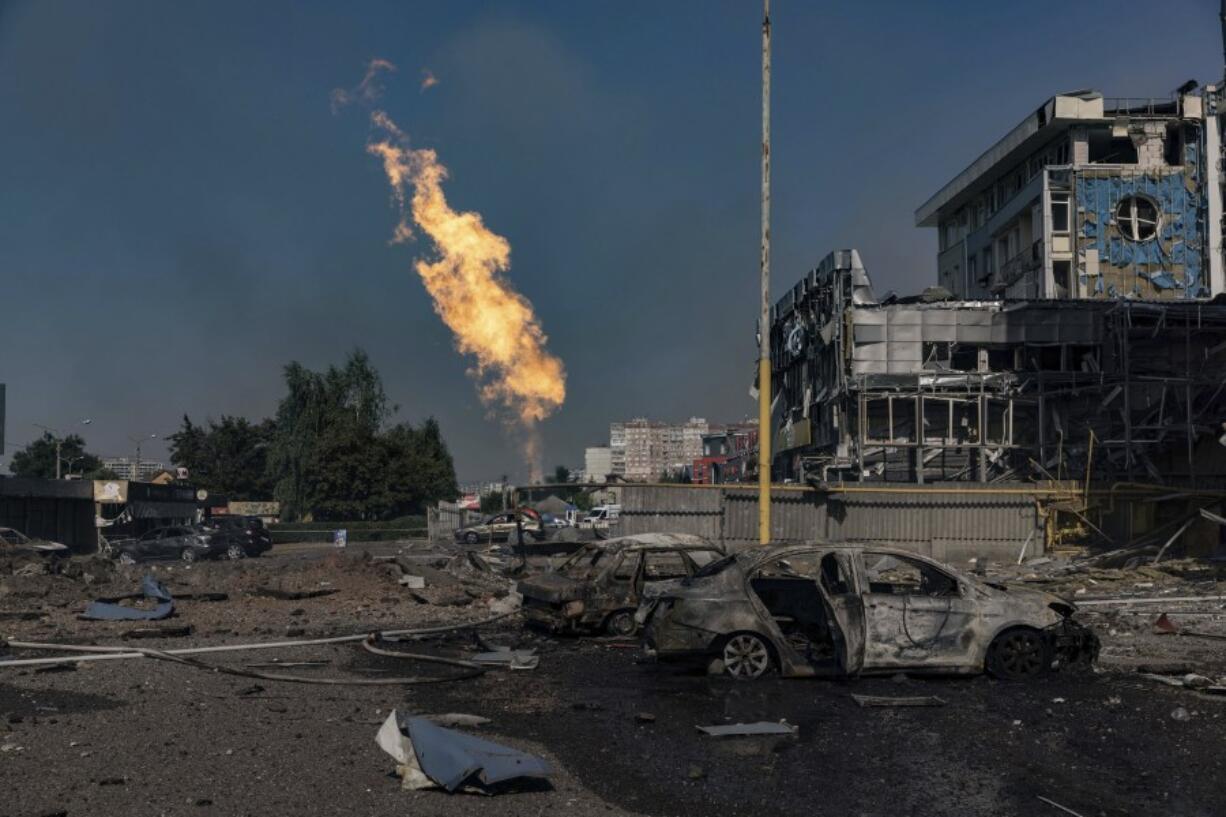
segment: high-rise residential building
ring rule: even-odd
[[[584,472],[586,480],[591,482],[602,483],[606,481],[609,475],[613,473],[612,456],[612,446],[597,446],[585,448]]]
[[[689,471],[694,460],[702,456],[702,435],[708,431],[709,425],[705,419],[693,417],[681,424],[670,424],[639,417],[625,422],[610,424],[610,445],[611,473],[621,475],[627,479],[647,481],[658,479],[666,473],[675,474]]]
[[[131,481],[146,481],[165,469],[163,463],[159,461],[147,460],[143,458],[138,462],[133,458],[123,457],[103,458],[102,463],[103,468],[114,472],[118,478]]]

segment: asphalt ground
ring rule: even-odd
[[[314,686],[235,677],[150,659],[85,663],[67,671],[4,670],[0,686],[0,817],[48,815],[536,815],[648,814],[653,815],[1066,815],[1043,797],[1082,815],[1224,815],[1226,700],[1153,683],[1133,672],[1059,673],[1025,684],[978,678],[879,678],[840,682],[770,678],[741,683],[688,668],[644,662],[633,644],[593,639],[551,639],[510,624],[484,634],[485,642],[539,649],[537,670],[493,671],[473,680],[406,687]],[[461,712],[490,718],[480,735],[544,756],[555,768],[550,788],[491,796],[403,791],[373,736],[392,708],[417,713]],[[266,602],[244,615],[258,616],[260,626],[203,632],[201,638],[140,642],[151,647],[268,639],[288,623],[306,621],[330,628],[360,627],[375,614],[378,628],[482,617],[479,610],[396,604],[337,607],[363,576],[351,571],[339,594],[309,601]],[[208,662],[236,667],[272,660],[326,660],[328,665],[286,671],[349,678],[447,674],[448,668],[369,655],[352,644],[208,656]],[[711,739],[697,725],[782,720],[799,727],[798,737]],[[866,709],[853,702],[852,693],[891,696],[936,695],[945,703],[939,707]],[[460,657],[481,648],[468,634],[404,647]],[[289,571],[303,553],[278,549],[265,567]],[[102,635],[82,624],[76,637],[114,644],[109,629]],[[185,621],[218,608],[183,604],[179,618]],[[202,574],[218,583],[233,566],[222,564]],[[386,583],[369,593],[388,600]]]

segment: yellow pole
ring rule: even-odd
[[[771,499],[771,430],[770,289],[769,285],[770,269],[770,58],[771,50],[770,39],[771,29],[769,0],[763,0],[762,47],[762,147],[761,258],[760,275],[761,295],[759,327],[760,362],[759,367],[759,536],[760,544],[765,545],[771,541],[770,503]]]

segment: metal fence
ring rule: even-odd
[[[462,508],[456,503],[440,501],[436,507],[428,508],[427,515],[428,535],[431,542],[451,541],[456,529],[479,523],[484,517],[478,512]]]
[[[903,548],[951,562],[977,557],[1000,561],[1017,559],[1024,546],[1027,556],[1039,555],[1045,551],[1044,521],[1037,495],[1025,485],[975,488],[964,485],[926,486],[876,484],[871,486],[823,491],[795,486],[777,486],[772,493],[772,538],[777,543],[823,541],[868,543]],[[691,533],[704,536],[733,550],[758,544],[758,505],[756,488],[729,486],[639,485],[620,485],[622,513],[613,535],[658,531]]]

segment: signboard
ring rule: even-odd
[[[100,503],[120,504],[128,502],[128,482],[124,480],[93,480],[93,496],[95,502]]]

